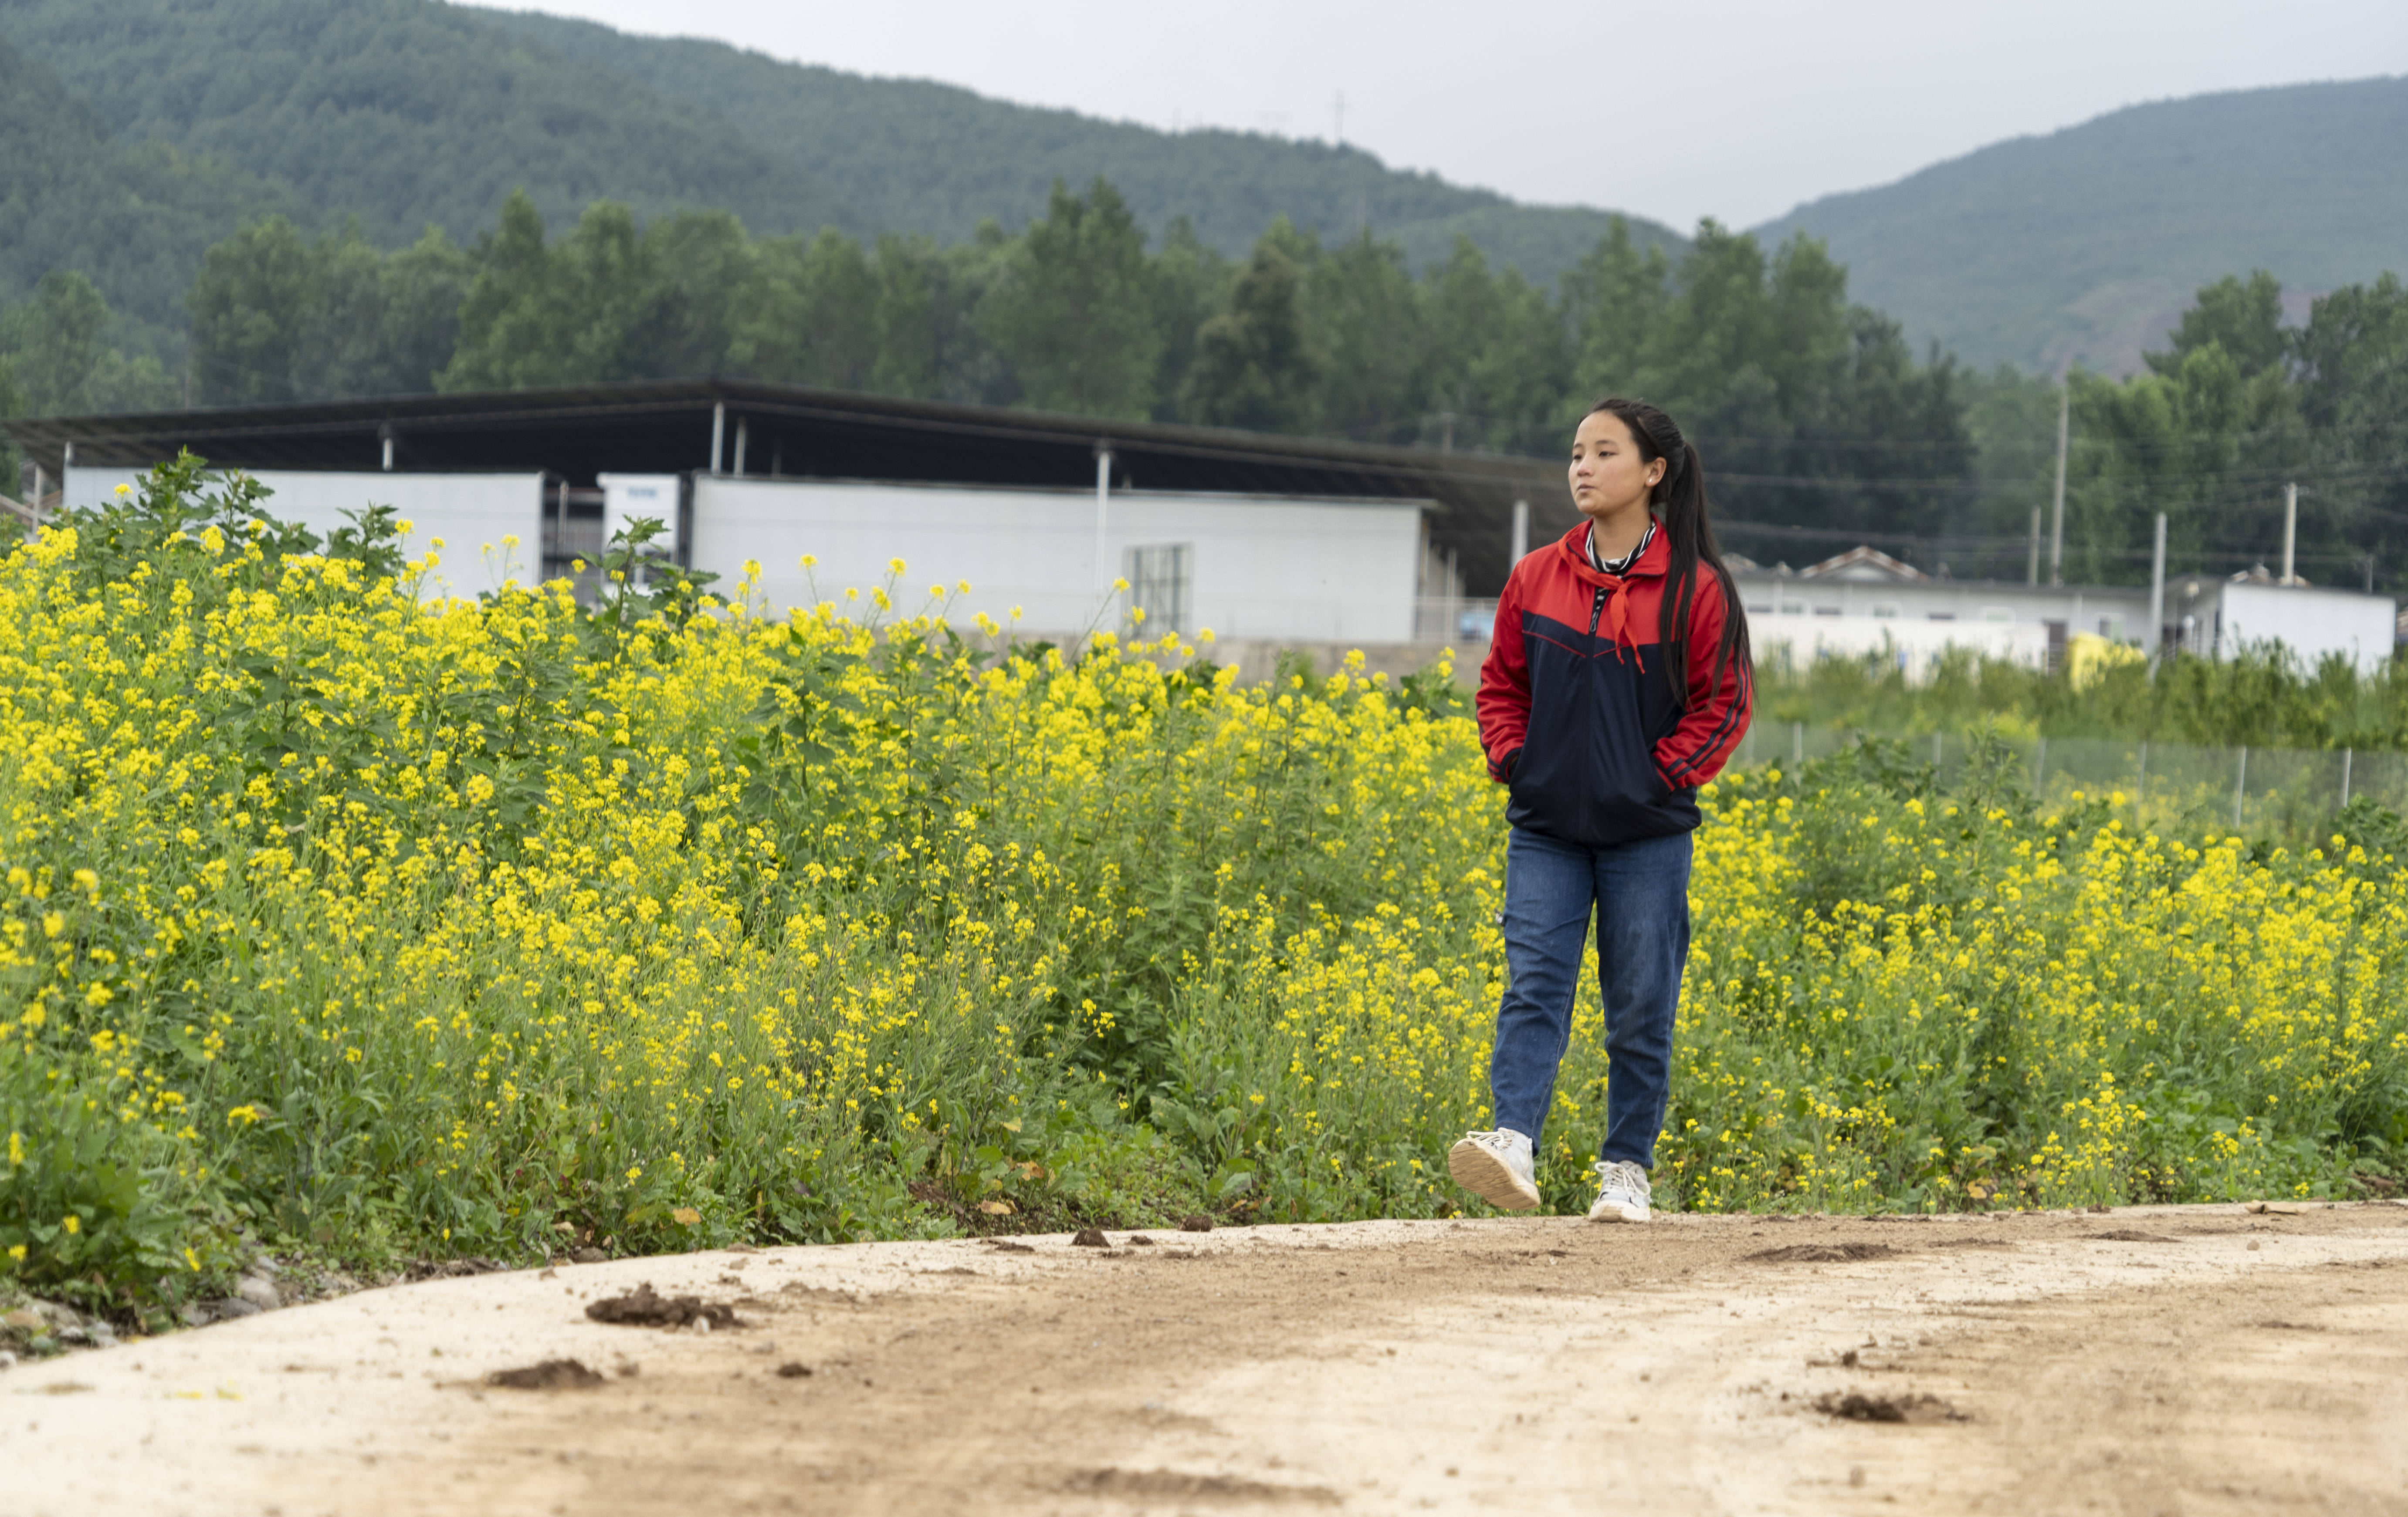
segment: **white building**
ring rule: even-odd
[[[2370,674],[2395,651],[2401,618],[2394,598],[2294,581],[2287,585],[2261,569],[2224,579],[2187,576],[2168,584],[2169,644],[2203,657],[2229,657],[2242,651],[2279,644],[2309,670],[2332,654],[2345,658],[2360,675]]]
[[[2003,581],[1939,580],[1868,547],[1859,547],[1797,571],[1762,567],[1733,554],[1732,565],[1759,660],[1798,665],[1822,656],[1893,657],[1914,680],[1928,677],[1949,649],[1963,649],[2040,668],[2059,667],[2070,638],[2085,635],[2146,650],[2150,595],[2146,586],[2046,586]],[[2278,641],[2309,668],[2328,653],[2342,652],[2364,672],[2390,655],[2397,608],[2391,597],[2272,582],[2261,574],[2228,579],[2190,576],[2168,583],[2161,646],[2209,658],[2232,656],[2244,647]]]
[[[803,606],[886,584],[906,611],[926,605],[933,587],[946,591],[949,617],[966,622],[978,612],[1050,637],[1116,623],[1131,607],[1146,609],[1143,630],[1274,641],[1385,643],[1410,641],[1426,561],[1426,507],[1417,502],[1136,491],[1114,492],[1103,503],[1090,491],[701,477],[694,484],[688,563],[735,585],[748,559],[761,565],[760,594],[772,608]],[[908,565],[898,580],[889,566],[897,557]],[[1125,595],[1111,589],[1115,579],[1130,582]]]
[[[761,565],[754,595],[774,610],[886,586],[893,559],[908,565],[893,594],[908,612],[927,604],[930,585],[947,586],[947,614],[966,623],[981,611],[1040,638],[1119,626],[1131,609],[1144,609],[1147,628],[1267,645],[1406,644],[1460,612],[1469,579],[1502,580],[1514,501],[1533,494],[1533,462],[960,406],[758,384],[701,380],[6,422],[7,428],[73,508],[96,505],[180,448],[251,474],[273,493],[267,509],[324,534],[373,503],[411,522],[406,551],[440,555],[428,593],[464,595],[581,571],[589,584],[612,528],[647,514],[667,522],[663,547],[732,594],[750,562]]]
[[[2047,587],[2003,581],[1939,580],[1869,547],[1859,547],[1794,572],[1784,565],[1769,569],[1735,556],[1732,565],[1759,660],[1799,665],[1825,656],[1888,655],[1914,680],[1926,679],[1951,648],[2042,668],[2057,666],[2071,636],[2088,634],[2119,642],[2141,642],[2147,618],[2148,591],[2123,587]]]

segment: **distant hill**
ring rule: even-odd
[[[1042,211],[1052,181],[1111,178],[1151,230],[1182,215],[1225,252],[1240,252],[1280,214],[1332,237],[1364,227],[1400,240],[1416,262],[1442,257],[1458,234],[1543,284],[1597,244],[1611,218],[1598,209],[1520,207],[1500,195],[1388,168],[1362,150],[1228,131],[1174,134],[991,100],[949,85],[867,78],[779,62],[714,42],[629,36],[588,22],[404,0],[0,0],[0,38],[11,47],[0,111],[0,209],[12,217],[0,246],[0,299],[12,298],[52,265],[82,267],[150,348],[172,359],[180,349],[181,300],[207,245],[266,210],[281,210],[312,231],[355,217],[374,241],[397,246],[436,223],[465,241],[492,226],[504,197],[523,186],[555,227],[598,198],[621,200],[647,217],[680,208],[729,210],[757,233],[810,232],[830,224],[865,240],[889,231],[959,241],[990,217],[1013,229]],[[1633,220],[1640,241],[1684,245],[1670,229]]]
[[[195,158],[164,145],[119,141],[101,116],[71,94],[50,69],[0,42],[0,303],[20,303],[52,268],[75,268],[95,281],[115,304],[122,331],[112,336],[136,351],[169,351],[180,341],[183,299],[205,248],[252,219],[277,211],[307,212],[297,198],[230,165]]]
[[[1445,255],[1458,233],[1536,280],[1547,283],[1603,237],[1612,215],[1593,208],[1522,207],[1493,192],[1451,185],[1434,175],[1398,172],[1360,149],[1213,129],[1179,133],[997,101],[949,84],[865,77],[782,62],[711,40],[630,36],[596,23],[529,12],[486,11],[492,21],[560,54],[638,81],[664,98],[717,112],[753,142],[825,185],[853,214],[853,231],[907,230],[957,241],[991,217],[1011,230],[1039,212],[1054,179],[1081,187],[1100,173],[1124,194],[1141,222],[1154,228],[1185,215],[1204,240],[1232,254],[1246,249],[1277,214],[1333,239],[1365,228],[1400,242],[1417,264]],[[1684,239],[1662,225],[1630,217],[1635,236],[1678,248]]]
[[[549,215],[566,220],[599,196],[620,199],[647,214],[684,206],[733,209],[759,231],[810,229],[849,219],[835,196],[716,115],[660,97],[641,84],[519,38],[481,12],[418,0],[0,0],[0,37],[48,66],[128,141],[164,140],[185,151],[213,154],[280,186],[322,214],[356,217],[380,240],[410,239],[431,222],[464,236],[491,224],[504,197],[523,186]]]
[[[2071,361],[2112,374],[2137,369],[2142,350],[2158,346],[2196,288],[2224,276],[2266,267],[2300,297],[2408,266],[2408,79],[2386,78],[2209,94],[2129,107],[2051,135],[2013,139],[1925,169],[1889,186],[1819,199],[1756,230],[1770,240],[1802,229],[1823,238],[1851,272],[1851,293],[1901,320],[1917,341],[1934,337],[1977,365],[2005,361],[2046,371]]]

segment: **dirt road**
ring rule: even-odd
[[[1550,1218],[1157,1233],[1101,1249],[1038,1237],[1018,1251],[966,1241],[700,1254],[436,1281],[376,1292],[0,1373],[0,1507],[12,1513],[506,1513],[1393,1511],[2408,1513],[2408,1208],[2300,1204],[1933,1220],[1664,1218],[1642,1229]],[[642,1282],[733,1305],[742,1325],[710,1333],[597,1324],[583,1309]],[[490,1374],[570,1357],[600,1378],[583,1388],[506,1390]]]

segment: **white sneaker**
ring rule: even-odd
[[[1589,1221],[1601,1223],[1645,1223],[1650,1220],[1651,1185],[1646,1171],[1635,1163],[1627,1161],[1599,1162],[1592,1166],[1600,1181],[1599,1194],[1586,1215]]]
[[[1538,1208],[1541,1197],[1535,1184],[1532,1143],[1528,1136],[1509,1128],[1492,1131],[1472,1131],[1452,1147],[1448,1158],[1449,1172],[1455,1181],[1495,1206],[1512,1212]]]

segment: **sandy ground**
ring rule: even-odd
[[[970,1241],[701,1254],[426,1281],[0,1373],[0,1509],[28,1517],[87,1513],[1221,1512],[1264,1510],[1727,1512],[2408,1513],[2408,1207],[2299,1204],[1924,1220],[1663,1217],[1643,1228],[1541,1218],[1160,1233],[1102,1250],[1036,1237],[1019,1252]],[[582,1309],[643,1282],[734,1305],[742,1325],[711,1333],[598,1324]],[[504,1390],[488,1374],[567,1356],[603,1377],[586,1389]],[[1823,1409],[1845,1406],[1904,1421],[1856,1421]]]

